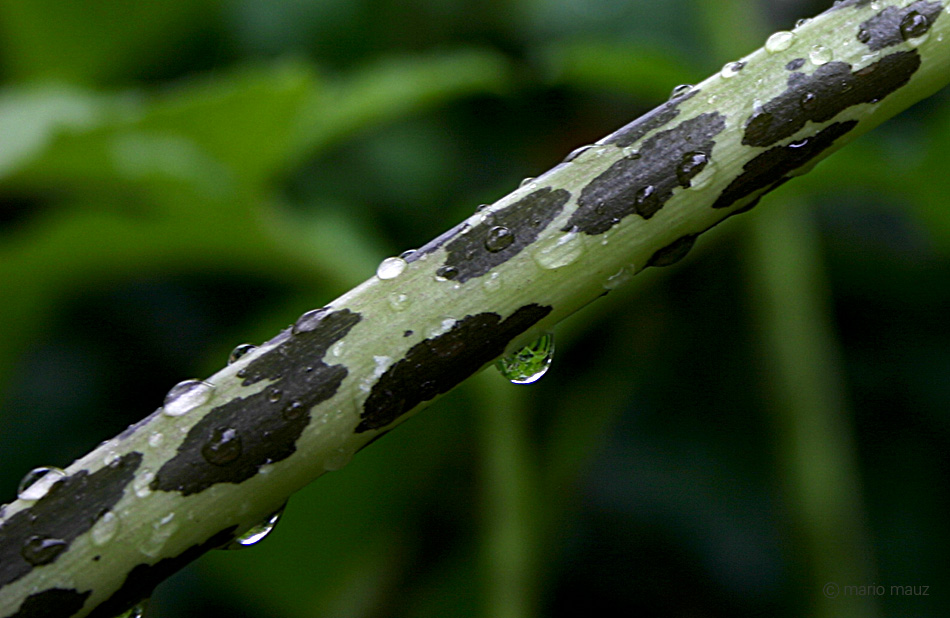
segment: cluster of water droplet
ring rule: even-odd
[[[540,379],[547,371],[553,359],[554,347],[554,338],[553,333],[545,333],[535,341],[514,353],[498,360],[496,366],[499,372],[513,384],[530,384]]]

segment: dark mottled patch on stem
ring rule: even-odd
[[[789,173],[805,165],[821,153],[833,145],[836,140],[856,127],[859,122],[851,120],[845,122],[833,123],[822,130],[816,135],[765,151],[752,159],[743,166],[744,171],[727,186],[713,205],[713,208],[727,208],[742,199],[762,190],[770,191],[786,181]]]
[[[157,585],[208,551],[220,547],[234,538],[238,526],[232,526],[217,533],[203,543],[192,546],[176,556],[162,559],[154,564],[140,564],[131,569],[124,582],[120,588],[91,612],[87,618],[114,618],[133,607],[139,602],[149,597]]]
[[[690,187],[692,178],[701,172],[710,158],[715,144],[714,137],[725,129],[725,117],[717,112],[711,112],[686,120],[671,129],[657,133],[643,142],[638,153],[622,158],[584,187],[578,199],[578,207],[565,227],[564,232],[575,228],[590,235],[602,234],[632,213],[648,219],[661,209],[671,197],[676,187]]]
[[[447,392],[503,353],[508,343],[550,313],[553,307],[530,304],[521,307],[503,321],[498,314],[488,312],[468,316],[456,322],[447,332],[423,341],[412,347],[403,358],[388,369],[375,384],[363,405],[362,420],[356,429],[357,433],[386,427],[421,403]]]
[[[16,613],[8,618],[68,618],[79,611],[92,591],[81,592],[73,589],[53,588],[30,595],[25,599]]]
[[[929,2],[921,0],[913,3],[903,8],[889,6],[873,17],[860,25],[857,35],[858,40],[866,45],[872,52],[891,46],[901,44],[906,40],[903,32],[905,19],[911,19],[914,12],[926,20],[918,22],[913,37],[920,36],[928,31],[943,8],[943,4],[939,2]]]
[[[95,522],[119,501],[142,461],[142,453],[131,452],[91,474],[86,470],[79,471],[51,485],[47,493],[30,507],[14,514],[0,525],[0,587],[14,582],[30,572],[36,566],[25,558],[22,551],[25,545],[33,540],[61,541],[43,564],[53,563],[67,550],[72,541],[90,529]]]
[[[150,486],[153,490],[177,491],[187,495],[200,492],[217,483],[240,483],[254,476],[262,465],[283,460],[295,452],[295,443],[309,422],[312,407],[332,397],[349,371],[342,365],[328,365],[323,360],[328,348],[344,337],[361,319],[360,314],[344,309],[326,313],[310,330],[294,333],[286,330],[266,345],[277,343],[275,348],[256,358],[240,371],[245,386],[268,380],[270,385],[255,394],[233,399],[211,411],[191,428],[174,457],[162,466]]]
[[[486,214],[485,220],[448,242],[445,265],[456,269],[458,273],[453,280],[459,282],[481,276],[510,259],[535,242],[539,234],[561,212],[572,195],[566,190],[546,187],[535,191],[506,207]],[[493,252],[485,247],[492,230],[499,227],[507,229],[513,239],[508,245]]]
[[[892,53],[875,63],[853,72],[851,65],[843,62],[831,62],[819,67],[810,75],[796,72],[788,76],[788,88],[781,94],[765,103],[760,110],[747,121],[742,143],[751,146],[769,146],[793,135],[810,121],[821,123],[830,120],[846,109],[859,104],[877,102],[907,83],[920,66],[920,55],[915,51]]]
[[[647,262],[647,266],[661,267],[673,265],[683,259],[689,252],[694,245],[699,234],[689,234],[681,237],[664,247],[656,251]]]
[[[695,89],[674,98],[648,112],[605,138],[600,143],[611,144],[621,147],[630,146],[647,134],[668,124],[680,114],[679,105],[697,94],[700,90]]]

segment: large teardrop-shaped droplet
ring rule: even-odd
[[[22,557],[33,566],[41,566],[53,562],[61,553],[67,549],[68,545],[65,540],[43,536],[31,536],[23,545],[20,552]]]
[[[496,366],[500,373],[513,384],[530,384],[540,379],[547,371],[553,359],[554,347],[554,333],[546,333],[529,345],[511,355],[501,358],[496,362]]]
[[[20,482],[18,488],[18,498],[24,500],[39,500],[45,496],[53,484],[66,477],[65,471],[58,468],[52,467],[38,467],[27,473]]]
[[[271,533],[279,521],[286,507],[286,503],[259,524],[249,529],[243,534],[226,545],[221,549],[230,550],[235,550],[242,549],[257,544]]]
[[[180,416],[209,401],[214,391],[214,385],[195,379],[183,381],[175,385],[166,395],[163,406],[163,413],[168,416]]]

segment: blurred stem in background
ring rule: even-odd
[[[875,581],[872,553],[866,538],[864,510],[855,457],[852,417],[842,383],[841,354],[835,334],[817,231],[810,215],[789,190],[753,216],[749,229],[749,292],[753,300],[753,320],[757,327],[768,378],[767,388],[776,430],[779,467],[786,484],[790,514],[798,536],[802,538],[807,589],[802,593],[811,601],[810,615],[867,617],[879,615],[873,595],[848,598],[846,604],[829,596],[823,588],[826,584],[863,585]]]

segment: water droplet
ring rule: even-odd
[[[856,37],[859,42],[864,43],[868,43],[872,36],[871,32],[865,28],[860,28]]]
[[[441,267],[436,271],[435,275],[438,280],[452,280],[457,277],[459,273],[458,269],[452,266],[445,265]]]
[[[490,229],[485,240],[485,248],[490,252],[499,252],[510,246],[515,240],[514,234],[506,227],[502,226],[495,226]]]
[[[111,511],[107,511],[96,521],[91,530],[91,540],[94,545],[99,546],[107,545],[115,536],[119,527],[119,518]]]
[[[150,435],[148,439],[148,443],[151,447],[156,448],[162,445],[164,440],[164,436],[161,432],[157,432]]]
[[[500,359],[496,362],[496,366],[500,373],[513,384],[530,384],[540,379],[547,371],[553,359],[554,347],[554,337],[552,333],[546,333],[531,344],[511,355]]]
[[[618,272],[608,278],[604,284],[603,287],[608,290],[612,290],[622,285],[632,279],[633,274],[628,268],[621,268]]]
[[[333,357],[338,358],[342,355],[345,348],[345,340],[340,340],[333,345],[330,349],[330,353]]]
[[[812,110],[817,106],[818,102],[818,98],[816,94],[812,92],[806,92],[801,95],[799,101],[800,105],[803,110],[808,111]]]
[[[563,161],[564,163],[568,163],[573,161],[579,157],[582,154],[595,147],[595,144],[589,144],[577,148],[568,154]]]
[[[417,250],[413,249],[408,249],[410,250],[403,251],[398,257],[404,260],[407,260],[415,254]]]
[[[285,405],[282,411],[282,415],[285,420],[295,420],[300,418],[306,411],[305,407],[301,402],[294,400]]]
[[[389,295],[388,299],[390,307],[395,311],[400,312],[408,308],[410,302],[410,298],[407,294],[395,292]]]
[[[493,272],[486,276],[483,280],[483,286],[486,291],[492,292],[498,290],[501,286],[502,280],[499,272]]]
[[[689,186],[692,178],[701,172],[709,161],[707,154],[700,151],[691,151],[684,154],[680,163],[676,171],[679,182],[682,186]]]
[[[490,206],[491,205],[487,204],[482,203],[484,204],[479,204],[476,208],[475,212],[478,213],[482,212]]]
[[[208,442],[204,444],[201,450],[202,457],[210,464],[218,466],[225,466],[233,462],[239,458],[242,452],[242,442],[240,437],[236,430],[230,427],[220,427],[213,430],[210,438]]]
[[[690,84],[680,84],[675,87],[672,91],[670,97],[671,100],[683,97],[691,92],[694,86]]]
[[[535,179],[534,177],[526,177],[520,182],[519,187],[524,187],[532,183]]]
[[[387,280],[394,279],[404,272],[407,266],[407,262],[402,257],[390,257],[383,260],[379,265],[376,272],[377,277],[382,280]]]
[[[242,549],[257,544],[271,533],[279,521],[284,511],[286,503],[259,524],[249,529],[240,536],[221,548],[227,550],[235,550]]]
[[[235,347],[230,354],[228,360],[229,365],[234,363],[244,356],[258,348],[255,345],[247,343],[241,344]]]
[[[151,536],[143,543],[138,546],[142,553],[152,558],[158,557],[168,540],[178,530],[178,523],[174,521],[175,513],[169,513],[160,520],[153,523],[153,530]]]
[[[541,242],[533,255],[537,264],[544,269],[553,270],[572,264],[583,254],[584,246],[579,234],[575,230],[559,236],[549,238]]]
[[[796,29],[800,28],[804,26],[812,20],[809,18],[802,18],[798,20],[797,20],[795,24]]]
[[[329,311],[329,307],[320,308],[308,311],[301,315],[292,327],[292,334],[298,334],[312,331],[317,328],[320,323]]]
[[[787,31],[778,31],[769,36],[765,44],[766,51],[770,53],[776,53],[784,51],[790,48],[793,44],[796,37],[794,33]]]
[[[906,41],[913,38],[918,38],[922,37],[928,33],[931,25],[928,17],[915,10],[910,10],[903,18],[900,23],[900,29],[901,37]]]
[[[66,477],[66,473],[61,469],[53,467],[37,467],[28,472],[22,479],[19,484],[17,492],[19,499],[32,501],[41,499],[46,495],[54,483]]]
[[[808,55],[809,59],[814,65],[819,66],[823,65],[829,62],[833,59],[833,51],[831,48],[821,45],[815,45],[810,50]]]
[[[746,63],[741,61],[734,61],[724,65],[720,73],[723,78],[728,79],[733,77],[739,73],[746,65]]]
[[[133,489],[137,497],[142,498],[148,497],[152,492],[150,485],[155,478],[155,474],[148,470],[143,470],[140,474],[136,476],[133,482]]]
[[[22,557],[28,562],[35,566],[39,566],[51,563],[64,551],[67,549],[68,545],[64,540],[41,536],[31,536],[23,545],[20,552]]]
[[[166,395],[163,406],[163,413],[168,416],[178,417],[208,402],[213,394],[214,386],[206,382],[194,379],[183,381],[175,385]]]
[[[636,193],[634,199],[636,205],[641,205],[645,203],[655,192],[655,187],[652,185],[647,185],[640,188]]]
[[[273,403],[277,403],[282,397],[282,390],[278,388],[274,387],[270,387],[267,392],[267,398],[269,402]]]
[[[332,453],[328,455],[324,462],[324,469],[327,471],[338,471],[347,465],[352,459],[354,453],[353,449],[341,448],[335,449]]]
[[[148,599],[141,601],[127,611],[116,617],[117,618],[143,618],[148,606]]]
[[[881,1],[882,0],[872,0],[870,4],[870,8],[873,10],[877,11],[881,9],[883,5]]]

